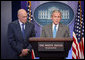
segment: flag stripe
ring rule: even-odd
[[[35,59],[35,56],[33,48],[32,51],[32,59]]]
[[[72,53],[72,59],[75,59],[76,57],[76,56],[73,50]]]
[[[71,53],[73,54],[72,57],[73,58],[78,58],[78,52],[77,54],[78,50],[78,45],[75,33],[73,31],[73,41],[74,39],[72,46],[73,44],[72,49],[74,51],[71,51],[75,53]],[[75,55],[75,56],[74,57],[74,55]]]
[[[84,38],[82,38],[82,42],[83,54],[84,56]]]

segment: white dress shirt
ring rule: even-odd
[[[54,28],[55,24],[53,22],[52,27],[52,31],[54,31]],[[57,29],[56,33],[58,30],[59,24],[56,25],[56,31]]]
[[[19,22],[21,30],[22,32],[22,24],[23,24],[19,19]],[[24,25],[24,30],[25,28],[25,23]]]

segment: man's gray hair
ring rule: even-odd
[[[53,13],[58,12],[61,14],[61,15],[62,17],[62,13],[59,11],[61,10],[53,10],[51,16],[52,18]]]
[[[23,11],[21,10],[28,12],[24,9],[20,9],[17,11],[17,15],[21,14],[20,13],[20,11]]]

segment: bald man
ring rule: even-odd
[[[32,47],[30,43],[29,42],[29,37],[35,37],[35,33],[34,26],[33,24],[27,21],[27,13],[25,9],[19,9],[18,12],[17,17],[18,15],[18,20],[14,21],[10,23],[9,22],[8,29],[8,41],[12,48],[17,54],[16,56],[18,56],[20,58],[29,58],[27,59],[31,58],[31,51]]]

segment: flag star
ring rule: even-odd
[[[80,39],[79,37],[78,39]]]
[[[84,35],[84,33],[81,34]]]
[[[80,11],[80,9],[77,10]]]
[[[78,25],[77,28],[79,28]]]
[[[78,14],[80,14],[79,11]]]
[[[80,5],[79,6],[80,8]]]
[[[84,32],[84,28],[82,31]]]
[[[76,30],[77,32],[79,31],[77,30]]]
[[[80,26],[79,29],[81,29]]]
[[[27,14],[29,14],[28,12]]]
[[[32,19],[31,18],[31,20],[32,20]]]
[[[79,33],[81,32],[80,30]]]
[[[78,20],[79,22],[79,19]]]
[[[75,34],[78,35],[78,34],[79,33]]]
[[[29,9],[28,10],[29,12]]]
[[[81,34],[77,35],[80,36],[80,35]]]
[[[80,16],[77,17],[80,18]]]
[[[79,23],[76,24],[79,25]]]
[[[82,16],[83,18],[83,15]]]
[[[82,19],[83,21],[83,18]]]
[[[84,29],[84,26],[83,27]]]

